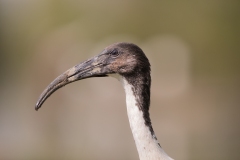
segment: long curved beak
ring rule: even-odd
[[[108,69],[107,64],[108,66],[107,60],[106,62],[107,58],[106,55],[102,54],[99,55],[94,57],[71,68],[59,76],[47,86],[47,88],[43,91],[38,100],[35,107],[35,110],[38,110],[49,96],[57,90],[62,87],[66,85],[75,81],[92,77],[104,77],[108,75],[106,74],[111,74],[112,72]]]

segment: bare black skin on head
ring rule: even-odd
[[[122,76],[133,86],[132,88],[134,95],[136,98],[138,108],[143,112],[144,119],[145,121],[145,125],[149,127],[151,133],[155,138],[154,132],[152,128],[151,121],[149,116],[150,96],[151,77],[150,74],[151,71],[149,62],[143,51],[136,45],[131,43],[116,43],[107,47],[98,55],[71,68],[62,74],[58,77],[44,90],[39,99],[35,107],[36,110],[38,110],[49,96],[58,89],[66,85],[75,81],[93,77],[105,77],[111,74],[118,74]]]

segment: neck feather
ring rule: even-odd
[[[171,160],[171,159],[163,150],[158,142],[153,130],[150,119],[148,109],[149,109],[150,97],[150,93],[149,91],[148,95],[142,96],[148,92],[150,86],[138,84],[139,85],[135,86],[130,82],[128,81],[130,80],[123,77],[121,80],[124,88],[125,89],[126,97],[127,111],[130,124],[130,125],[137,149],[138,150],[139,158],[142,160]],[[149,106],[143,106],[145,105],[143,104],[147,105]],[[148,88],[144,88],[144,87],[148,87]],[[141,92],[145,92],[145,93],[141,93]]]

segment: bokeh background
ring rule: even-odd
[[[231,159],[240,159],[240,62],[240,1],[232,0],[226,1],[222,0],[182,1],[114,1],[108,0],[98,1],[76,0],[0,0],[0,145],[0,160],[74,160],[85,159],[89,160],[98,159],[107,160],[138,159],[138,155],[130,129],[126,112],[124,91],[120,83],[112,78],[99,78],[83,80],[69,85],[59,90],[49,98],[38,112],[34,111],[34,106],[40,94],[53,79],[72,66],[101,52],[105,47],[113,43],[123,41],[135,43],[141,47],[147,55],[152,65],[152,88],[150,112],[154,129],[162,147],[172,158],[180,160],[191,160],[214,159],[222,160]]]

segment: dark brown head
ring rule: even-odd
[[[72,82],[83,79],[94,77],[105,77],[111,74],[118,74],[128,79],[133,82],[139,78],[147,82],[150,86],[150,65],[148,60],[144,53],[137,45],[130,43],[116,43],[107,47],[98,55],[71,68],[62,74],[58,77],[44,90],[39,99],[35,107],[36,110],[38,110],[47,98],[54,92],[58,89]]]
[[[122,75],[127,75],[132,74],[132,73],[137,71],[138,70],[146,69],[150,69],[150,65],[148,60],[144,53],[143,52],[137,45],[130,43],[118,43],[111,45],[106,48],[105,49],[101,54],[104,54],[109,55],[108,59],[109,65],[108,63],[108,68],[115,73]]]

